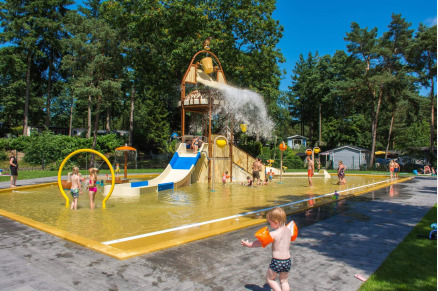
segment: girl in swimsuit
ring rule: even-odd
[[[194,153],[197,153],[198,149],[199,142],[199,138],[197,136],[193,141],[192,148],[193,146]]]
[[[225,171],[224,175],[223,173],[222,180],[224,186],[226,184],[226,180],[229,178],[228,173],[228,171]]]
[[[391,160],[389,165],[390,175],[391,181],[393,178],[393,174],[395,166],[395,164],[393,160]]]
[[[344,165],[343,165],[342,161],[339,161],[338,174],[339,182],[336,184],[342,185],[346,184],[345,175],[346,166]]]
[[[94,168],[90,168],[89,171],[90,175],[90,179],[89,184],[87,187],[89,192],[90,206],[91,210],[95,208],[95,196],[97,191],[96,184],[97,179],[98,169]]]

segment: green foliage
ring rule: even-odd
[[[401,150],[410,148],[421,147],[425,147],[429,146],[430,138],[430,127],[427,121],[423,120],[424,121],[419,121],[408,125],[408,127],[404,129],[404,133],[398,138],[397,145],[397,149],[401,149]]]
[[[118,147],[123,146],[123,139],[122,137],[118,137],[116,134],[112,133],[110,134],[109,134],[98,136],[96,149],[101,152],[103,153],[107,153],[114,152],[114,150]]]
[[[431,116],[436,116],[433,81],[436,77],[436,25],[431,27],[419,26],[415,34],[406,20],[397,14],[392,15],[387,31],[378,36],[376,28],[361,28],[358,23],[353,23],[346,37],[348,52],[338,51],[332,56],[320,56],[316,51],[301,56],[292,73],[290,92],[280,92],[278,88],[282,73],[277,65],[285,61],[277,45],[283,35],[283,27],[271,16],[276,8],[276,0],[246,1],[190,1],[186,0],[152,1],[124,0],[101,1],[97,0],[87,1],[76,11],[67,9],[72,0],[34,1],[5,0],[0,2],[2,28],[0,38],[0,95],[2,99],[0,121],[12,126],[11,134],[18,136],[22,134],[23,115],[27,125],[66,126],[72,117],[72,127],[85,127],[89,125],[91,129],[126,129],[130,128],[131,98],[134,102],[133,146],[142,150],[163,153],[173,149],[168,140],[171,130],[180,127],[180,112],[175,101],[179,100],[181,79],[193,55],[200,50],[205,39],[211,36],[211,51],[219,56],[228,83],[251,89],[261,94],[277,126],[275,135],[286,137],[297,133],[308,137],[311,145],[319,139],[319,119],[321,118],[322,140],[329,147],[348,144],[374,149],[379,148],[402,149],[408,146],[422,144],[429,136],[429,146],[436,145],[436,127]],[[9,142],[7,146],[23,150],[31,143],[24,138]],[[253,156],[266,155],[259,144],[251,143],[246,150]],[[431,89],[426,107],[417,89],[420,85]],[[96,149],[106,151],[113,147],[109,141],[97,142]],[[91,147],[88,140],[81,140],[79,147]],[[422,120],[430,124],[428,134]],[[421,136],[415,137],[415,130],[421,130]],[[396,117],[394,124],[390,127],[392,115]],[[88,119],[88,111],[92,113],[90,125]]]
[[[0,160],[7,160],[9,156],[8,153],[4,152],[6,151],[0,150]]]
[[[247,144],[243,144],[239,145],[240,148],[251,156],[255,158],[259,158],[262,153],[262,145],[260,141],[255,141]]]
[[[15,136],[19,136],[22,135],[23,130],[23,126],[18,126],[16,127],[12,127],[11,130],[11,134]]]
[[[9,143],[10,143],[10,139],[8,138],[0,138],[0,151],[5,151],[10,150]]]
[[[45,131],[41,133],[34,133],[30,136],[21,136],[17,138],[6,138],[0,139],[0,149],[5,150],[10,150],[14,149],[25,153],[25,162],[26,162],[32,165],[40,165],[44,162],[46,164],[57,162],[59,164],[69,154],[76,150],[86,148],[91,148],[92,142],[92,138],[86,139],[87,138],[71,137],[53,134],[51,131]],[[123,145],[123,138],[119,137],[115,134],[97,136],[97,145],[96,150],[102,153],[112,153],[118,147]]]
[[[11,150],[24,151],[30,147],[31,146],[30,139],[29,137],[20,135],[19,137],[9,139],[9,143],[8,148]]]
[[[298,156],[297,156],[295,152],[291,151],[285,151],[286,156],[284,161],[283,162],[283,166],[285,166],[289,169],[303,169],[305,168],[303,160]]]

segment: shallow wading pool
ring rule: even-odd
[[[110,255],[122,259],[209,236],[263,222],[265,213],[270,207],[282,205],[287,213],[297,212],[332,201],[332,195],[336,189],[342,197],[368,191],[373,187],[381,187],[388,184],[386,176],[347,176],[348,185],[336,185],[337,179],[333,177],[327,180],[322,177],[313,177],[314,187],[308,187],[307,177],[299,176],[297,177],[283,177],[281,184],[278,178],[267,185],[252,187],[243,186],[237,183],[215,184],[215,191],[210,191],[206,183],[199,183],[173,190],[154,192],[128,197],[121,197],[116,193],[106,203],[106,208],[102,210],[103,188],[99,185],[96,197],[96,210],[90,210],[88,192],[83,193],[78,199],[78,210],[74,211],[65,207],[65,200],[56,185],[42,187],[19,189],[0,193],[0,214],[69,240]]]

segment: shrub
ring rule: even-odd
[[[25,153],[25,161],[34,165],[41,165],[43,161],[47,165],[51,163],[55,163],[60,164],[65,157],[76,150],[92,147],[92,138],[87,139],[76,137],[72,137],[61,135],[56,135],[49,131],[45,131],[41,133],[35,133],[28,137],[22,137],[11,139],[10,138],[9,147]],[[123,145],[123,139],[114,134],[107,134],[109,135],[97,136],[96,150],[104,154],[110,152],[114,152],[115,148]],[[79,160],[82,158],[78,156],[77,159]]]

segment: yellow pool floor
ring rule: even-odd
[[[278,178],[268,185],[253,187],[249,187],[234,183],[224,185],[216,185],[214,192],[209,190],[207,184],[199,183],[177,189],[143,194],[137,196],[121,197],[116,193],[107,201],[105,210],[101,207],[103,198],[103,189],[99,189],[96,198],[96,209],[90,210],[87,192],[79,197],[78,210],[75,211],[65,207],[65,201],[56,184],[39,185],[0,190],[0,215],[4,216],[62,238],[118,259],[126,259],[140,255],[254,225],[266,223],[264,215],[271,207],[280,206],[289,214],[296,213],[331,202],[335,189],[340,195],[340,199],[369,192],[407,179],[390,181],[384,176],[348,176],[348,185],[336,185],[337,179],[324,180],[323,177],[314,177],[314,187],[308,187],[307,177],[283,177],[281,184]]]

